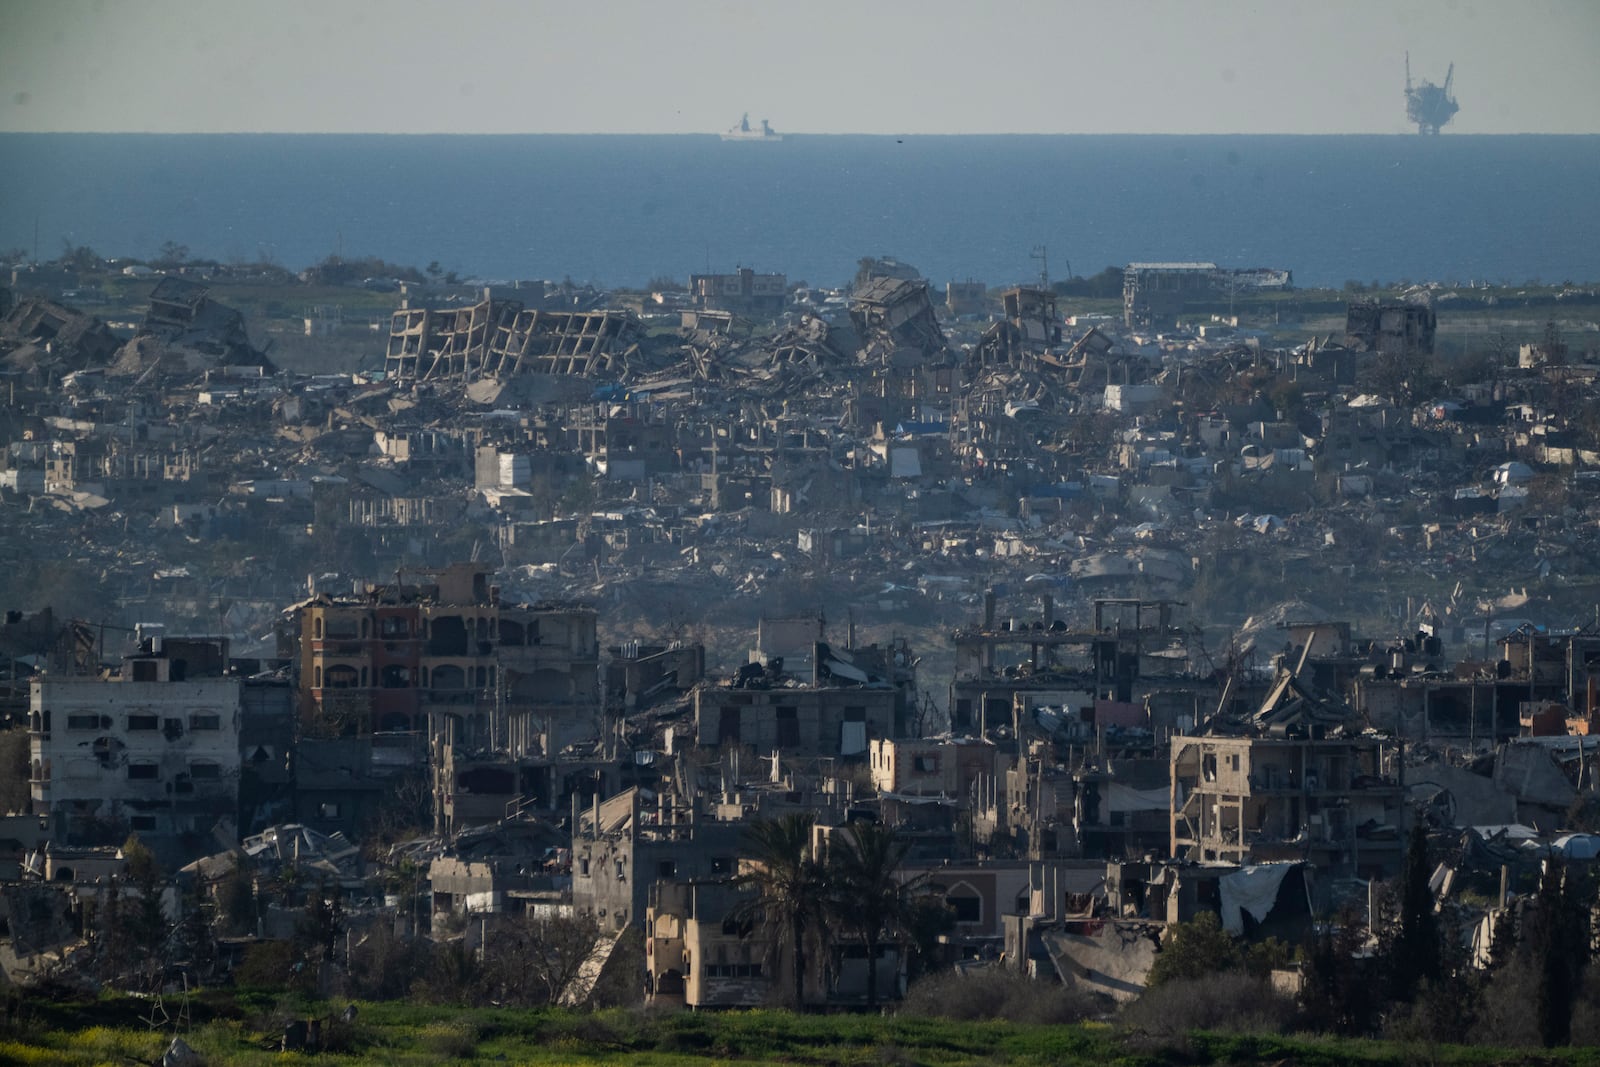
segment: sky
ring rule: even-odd
[[[1600,133],[1600,0],[1126,0],[914,0],[450,0],[0,0],[0,132],[707,133],[727,129],[745,112],[788,133],[946,134],[963,133],[1395,133],[1407,131],[1403,97],[1406,51],[1414,78],[1441,82],[1453,61],[1459,113],[1447,129],[1456,133]]]

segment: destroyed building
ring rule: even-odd
[[[480,300],[470,306],[440,309],[410,306],[407,300],[393,313],[386,353],[386,369],[390,378],[402,381],[452,380],[467,384],[484,377],[503,380],[522,374],[539,374],[588,376],[620,373],[641,336],[637,320],[627,312],[611,310],[569,310],[528,308],[516,300],[500,299],[487,289]]]
[[[149,650],[127,658],[116,676],[50,675],[33,680],[29,724],[32,800],[35,812],[49,817],[54,840],[95,844],[132,830],[158,845],[186,834],[208,834],[220,819],[234,825],[238,816],[240,780],[241,679],[221,673],[226,661],[226,640],[169,642],[153,637]]]
[[[123,342],[103,321],[82,311],[46,299],[24,298],[13,307],[8,307],[0,321],[0,369],[34,376],[40,385],[51,379],[58,381],[69,373],[108,365]]]
[[[1151,327],[1172,322],[1189,302],[1210,298],[1213,291],[1214,278],[1219,266],[1211,262],[1134,262],[1124,268],[1124,324],[1129,327]]]
[[[1058,311],[1055,294],[1047,290],[1025,287],[1014,287],[1001,293],[1003,318],[988,328],[972,355],[978,366],[1005,365],[1021,365],[1061,344],[1062,338],[1062,320]]]
[[[996,617],[997,598],[992,591],[985,595],[983,623],[952,633],[956,664],[948,704],[953,729],[979,733],[1012,722],[1017,699],[1062,706],[1092,729],[1111,720],[1117,706],[1131,703],[1151,686],[1169,680],[1186,670],[1188,657],[1183,645],[1185,633],[1174,625],[1174,602],[1099,597],[1093,601],[1093,626],[1075,630],[1055,616],[1053,599],[1045,595],[1041,618]]]
[[[1360,877],[1388,877],[1398,870],[1405,843],[1406,801],[1397,748],[1385,739],[1356,732],[1348,706],[1310,691],[1287,669],[1247,724],[1213,723],[1204,734],[1171,740],[1171,856],[1194,861],[1246,864],[1305,859],[1325,871]]]
[[[1437,317],[1432,305],[1420,302],[1403,302],[1355,301],[1347,306],[1345,343],[1360,351],[1392,355],[1433,354],[1437,328]]]
[[[259,368],[258,373],[272,370],[272,364],[249,341],[241,312],[210,297],[210,287],[173,274],[163,277],[151,291],[147,311],[135,337],[121,348],[110,372],[116,376],[137,377],[158,368],[165,374],[195,374],[217,368]]]
[[[1123,279],[1124,325],[1131,328],[1153,328],[1172,325],[1189,304],[1212,301],[1245,291],[1282,290],[1292,288],[1292,271],[1272,268],[1222,268],[1211,262],[1135,262],[1126,265]]]
[[[666,792],[650,796],[636,786],[601,801],[597,792],[589,805],[583,805],[575,794],[572,803],[572,904],[577,911],[594,916],[603,930],[621,930],[630,924],[644,927],[652,885],[662,881],[731,879],[735,875],[745,824],[741,821],[721,821],[696,811],[694,806]]]
[[[372,587],[364,597],[319,597],[295,607],[300,644],[300,716],[306,737],[370,745],[372,762],[434,767],[435,821],[446,828],[500,818],[509,804],[525,803],[548,809],[566,793],[550,767],[564,748],[603,735],[594,609],[574,605],[502,603],[485,567],[462,563],[425,576],[428,582]]]
[[[874,279],[853,292],[850,303],[850,318],[861,345],[861,354],[870,361],[900,349],[911,349],[928,356],[944,352],[946,341],[935,312],[926,282],[887,277]]]
[[[724,311],[750,315],[772,316],[782,311],[787,299],[787,277],[781,273],[758,273],[750,268],[741,267],[733,274],[695,274],[690,277],[690,295],[695,307],[704,310]]]

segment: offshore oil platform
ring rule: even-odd
[[[1408,120],[1417,124],[1419,133],[1437,135],[1441,129],[1458,112],[1458,104],[1450,93],[1453,77],[1453,63],[1450,64],[1444,83],[1441,87],[1425,80],[1414,86],[1409,69],[1409,51],[1406,55],[1406,99]]]

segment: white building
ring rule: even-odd
[[[60,842],[99,823],[116,833],[124,827],[143,836],[208,831],[222,818],[237,819],[240,772],[241,682],[236,676],[169,681],[169,660],[136,660],[142,670],[125,672],[129,677],[105,679],[79,676],[45,677],[32,681],[30,713],[31,792],[35,814],[49,815],[52,837]]]

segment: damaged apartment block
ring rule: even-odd
[[[1430,304],[1420,302],[1386,303],[1375,301],[1351,302],[1347,307],[1346,344],[1359,351],[1376,352],[1390,355],[1433,354],[1438,317]]]
[[[147,363],[146,354],[175,353],[196,353],[224,365],[244,365],[270,367],[263,355],[250,345],[242,313],[210,298],[210,288],[177,276],[166,276],[158,283],[150,294],[148,310],[137,337],[124,350],[118,361],[118,370],[127,373],[142,369]],[[146,353],[154,345],[157,353]]]
[[[184,834],[209,833],[221,818],[231,826],[237,818],[240,782],[241,679],[222,675],[227,659],[226,638],[150,638],[140,653],[125,658],[120,672],[110,677],[87,675],[51,675],[33,679],[29,717],[31,790],[34,812],[48,816],[55,840],[67,843],[116,844],[132,830],[157,847]]]
[[[849,315],[860,342],[861,350],[870,360],[903,349],[912,349],[928,357],[943,353],[948,345],[939,324],[926,282],[891,278],[875,278],[856,290],[850,301]]]
[[[637,321],[628,312],[612,310],[575,311],[530,309],[515,301],[495,299],[487,288],[481,300],[469,307],[447,310],[414,308],[405,303],[393,314],[385,364],[391,378],[403,380],[475,380],[482,377],[502,379],[526,373],[588,376],[622,371],[641,334]]]
[[[1055,294],[1047,290],[1025,287],[1014,287],[1003,292],[1000,297],[1005,317],[985,331],[973,355],[979,366],[1004,365],[1022,365],[1062,343],[1062,321],[1057,309]]]
[[[434,822],[441,832],[501,818],[512,808],[551,809],[571,788],[554,766],[565,749],[602,738],[596,615],[592,608],[571,604],[501,604],[498,587],[488,585],[488,568],[458,563],[427,575],[425,583],[372,587],[365,597],[318,597],[297,606],[300,637],[300,708],[304,737],[329,743],[357,741],[371,748],[362,778],[406,767],[417,773],[431,760],[434,773]],[[596,772],[586,764],[573,772],[591,782]]]
[[[1360,733],[1347,705],[1314,694],[1285,669],[1252,720],[1231,729],[1215,722],[1209,735],[1173,738],[1171,752],[1171,854],[1192,861],[1250,864],[1295,860],[1310,860],[1320,870],[1362,877],[1386,877],[1398,870],[1403,848],[1405,790],[1397,777],[1398,753],[1380,738]]]

